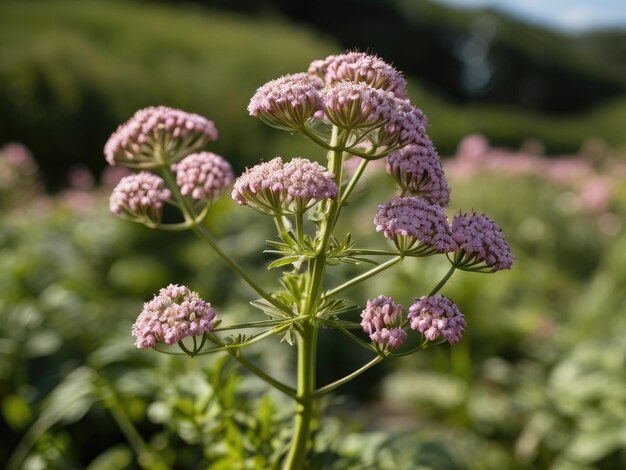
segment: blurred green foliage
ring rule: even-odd
[[[512,271],[495,275],[456,274],[442,292],[454,299],[469,320],[463,341],[380,364],[324,402],[327,417],[317,432],[312,468],[379,469],[616,469],[626,467],[626,295],[626,232],[621,228],[626,207],[626,186],[618,186],[608,207],[618,229],[606,232],[598,215],[582,212],[571,205],[571,188],[524,176],[483,175],[453,182],[452,214],[460,208],[486,212],[502,226],[518,260]],[[129,329],[144,301],[169,282],[185,283],[210,300],[227,323],[260,318],[246,302],[253,297],[203,244],[187,234],[161,233],[118,221],[106,212],[105,191],[81,192],[78,202],[68,203],[72,194],[44,197],[29,167],[13,178],[0,159],[0,433],[0,462],[26,457],[24,469],[199,468],[209,460],[211,468],[265,468],[282,452],[290,431],[291,404],[221,358],[182,359],[134,349]],[[324,159],[303,138],[271,130],[246,115],[247,100],[259,85],[283,73],[304,70],[311,60],[341,51],[334,42],[273,19],[256,20],[225,13],[123,2],[57,0],[0,3],[0,140],[22,140],[32,147],[51,184],[59,184],[72,162],[89,162],[94,170],[103,167],[101,147],[112,130],[141,106],[165,104],[204,114],[215,120],[222,138],[210,148],[225,155],[238,167],[278,154]],[[432,84],[410,79],[410,97],[429,114],[431,137],[442,151],[451,151],[460,137],[480,129],[495,143],[517,144],[530,137],[540,138],[551,150],[571,150],[592,135],[616,144],[625,142],[626,101],[617,99],[586,114],[558,117],[496,105],[456,105],[432,93]],[[272,258],[260,253],[273,228],[258,215],[225,199],[213,208],[207,224],[231,253],[266,286],[277,287],[266,267]],[[350,304],[361,304],[382,292],[406,304],[432,287],[448,268],[445,259],[409,260],[397,269],[347,292]],[[373,230],[374,205],[393,196],[392,183],[383,176],[371,175],[339,230],[351,230],[361,246],[384,247],[387,241]],[[321,336],[319,383],[329,382],[365,363],[370,357],[326,331]],[[291,381],[293,351],[286,344],[268,340],[245,354],[282,380]],[[328,283],[333,285],[364,269],[361,265],[331,268]],[[619,53],[587,44],[614,60]],[[615,37],[597,34],[593,40],[602,45]]]
[[[21,141],[33,150],[51,188],[63,186],[67,170],[76,163],[87,163],[95,172],[103,168],[102,147],[111,132],[141,107],[163,104],[202,114],[214,120],[222,136],[211,148],[234,162],[237,168],[278,155],[308,155],[314,148],[302,137],[274,132],[248,116],[245,106],[257,87],[281,74],[304,71],[311,61],[341,51],[339,45],[326,38],[322,39],[312,31],[271,17],[254,18],[193,7],[179,7],[121,1],[69,0],[17,2],[9,0],[0,3],[0,141]],[[484,132],[494,144],[518,145],[531,137],[543,140],[549,152],[575,151],[590,135],[602,138],[611,144],[623,144],[625,140],[622,123],[626,118],[626,100],[618,98],[584,113],[568,115],[547,115],[522,109],[514,104],[456,104],[441,97],[432,82],[411,79],[411,98],[429,116],[431,137],[443,154],[452,152],[461,138],[471,132]],[[398,62],[400,51],[421,49],[403,47],[383,56],[390,62]],[[594,61],[577,61],[581,71],[598,69]],[[419,32],[427,18],[435,21],[439,16],[417,16],[415,30]],[[458,76],[444,67],[430,66],[445,76]],[[580,95],[588,96],[585,86],[580,85]],[[569,64],[568,74],[577,73]],[[454,21],[447,22],[453,32]]]
[[[460,344],[439,346],[395,361],[388,360],[345,387],[323,404],[326,417],[317,433],[311,468],[454,469],[550,468],[555,469],[616,469],[626,465],[625,441],[626,299],[620,290],[626,278],[624,259],[625,231],[603,231],[597,217],[565,203],[572,189],[532,177],[483,175],[453,181],[452,215],[458,208],[483,210],[501,224],[518,260],[512,271],[491,275],[457,272],[442,293],[453,297],[468,319],[468,328]],[[212,302],[225,322],[258,319],[259,313],[245,302],[253,297],[203,244],[185,234],[160,233],[115,220],[105,212],[105,193],[95,191],[81,212],[68,209],[61,197],[39,199],[1,216],[0,257],[0,373],[1,429],[6,438],[0,445],[1,461],[16,449],[30,452],[24,468],[146,468],[198,468],[204,460],[212,468],[265,468],[284,450],[290,431],[291,403],[275,391],[267,396],[265,387],[253,377],[239,375],[226,358],[180,358],[134,349],[129,329],[142,303],[168,282],[186,283]],[[207,223],[226,247],[267,286],[275,282],[265,268],[272,258],[260,254],[263,239],[271,237],[272,226],[261,216],[226,199],[215,206]],[[447,269],[445,258],[409,260],[396,269],[346,292],[350,304],[363,305],[366,299],[384,292],[406,305],[432,287]],[[394,195],[388,176],[370,174],[338,231],[351,229],[360,246],[385,248],[387,241],[372,229],[375,204]],[[326,383],[370,360],[332,331],[321,336],[319,382]],[[293,351],[277,339],[260,344],[245,354],[282,380],[291,381]],[[329,270],[329,286],[366,268],[359,266],[337,266]],[[626,187],[618,187],[608,207],[612,214],[623,214],[626,207]]]

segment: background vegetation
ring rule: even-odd
[[[242,301],[252,296],[206,247],[187,234],[160,233],[117,220],[107,212],[107,177],[94,187],[78,163],[97,173],[103,168],[102,145],[112,130],[140,107],[159,103],[175,106],[213,118],[222,136],[210,149],[226,156],[238,168],[277,154],[325,158],[302,138],[275,131],[246,115],[247,101],[259,85],[279,74],[303,70],[311,60],[352,47],[373,50],[409,73],[410,97],[429,115],[431,137],[444,154],[452,154],[461,138],[478,130],[496,145],[517,146],[533,137],[552,153],[582,151],[572,159],[588,170],[580,174],[541,158],[540,171],[519,171],[520,165],[488,170],[477,161],[460,167],[463,152],[447,162],[453,193],[449,214],[472,208],[490,214],[503,228],[518,260],[512,271],[490,275],[456,274],[445,289],[467,316],[468,330],[460,344],[429,349],[417,355],[381,364],[325,402],[328,419],[321,423],[312,468],[474,469],[531,468],[574,469],[616,469],[626,467],[626,296],[626,234],[622,228],[626,201],[623,127],[626,120],[623,32],[568,37],[524,25],[491,12],[461,13],[424,2],[342,2],[335,16],[350,27],[320,15],[297,16],[289,2],[198,2],[192,5],[58,0],[0,3],[0,142],[21,141],[33,150],[37,165],[17,165],[14,147],[0,150],[0,436],[0,462],[28,454],[25,469],[190,468],[243,468],[267,468],[267,460],[283,450],[289,431],[290,407],[228,361],[216,358],[189,360],[135,350],[129,330],[143,302],[169,282],[185,283],[211,301],[226,321],[242,320],[259,314]],[[272,228],[263,218],[225,198],[214,208],[207,223],[224,245],[268,287],[275,282],[265,268],[270,258],[259,253]],[[445,260],[417,260],[347,293],[355,305],[382,292],[405,304],[428,289],[446,271]],[[393,196],[392,182],[380,167],[370,174],[344,225],[365,245],[384,248],[386,242],[371,224],[376,204]],[[489,56],[494,71],[491,84],[479,89],[463,86],[463,65],[455,49],[481,28],[491,30]],[[326,383],[369,359],[330,333],[321,338],[319,380]],[[286,344],[271,340],[247,354],[277,376],[290,381],[292,352]],[[524,101],[519,93],[526,73],[543,83],[544,100]],[[333,269],[331,282],[363,268],[358,266]],[[41,182],[58,191],[47,195]]]

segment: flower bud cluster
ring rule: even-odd
[[[317,163],[303,158],[295,158],[285,164],[279,156],[269,161],[262,163],[246,170],[235,182],[232,194],[233,199],[240,205],[246,205],[260,212],[273,215],[302,213],[321,200],[335,198],[338,188],[333,174]]]
[[[350,52],[342,55],[332,55],[323,60],[315,60],[309,65],[308,74],[321,78],[327,86],[346,80],[354,82],[363,82],[374,88],[392,92],[397,97],[403,99],[407,98],[406,81],[401,73],[378,57],[374,55],[358,52]]]
[[[110,209],[113,213],[122,217],[141,222],[148,222],[154,224],[158,224],[162,217],[164,202],[168,200],[171,196],[171,191],[164,187],[165,183],[163,179],[149,172],[145,171],[123,177],[114,189],[110,197]]]
[[[250,115],[260,118],[271,126],[288,131],[297,130],[304,126],[315,113],[322,110],[323,104],[321,92],[322,84],[321,80],[311,77],[305,73],[298,73],[283,76],[267,83],[259,88],[251,99],[248,109]]]
[[[458,267],[462,269],[467,268],[474,268],[481,265],[485,266],[493,272],[511,268],[515,258],[512,254],[509,245],[506,241],[500,227],[491,219],[485,215],[473,213],[459,215],[454,218],[452,224],[452,236],[459,246],[461,253],[461,257],[458,262]]]
[[[411,328],[421,332],[428,340],[433,341],[440,337],[452,343],[458,342],[466,326],[466,322],[464,317],[457,307],[449,298],[439,295],[425,296],[416,299],[410,307],[408,316]]]
[[[432,203],[444,207],[448,205],[450,197],[450,191],[439,156],[431,140],[425,137],[417,142],[406,146],[400,150],[391,154],[387,158],[387,171],[397,183],[403,193],[420,196]]]
[[[393,199],[379,206],[374,222],[378,233],[382,231],[385,237],[394,241],[397,247],[403,252],[409,249],[419,250],[419,254],[447,253],[457,250],[457,245],[453,238],[448,220],[442,208],[436,204],[432,204],[420,197],[405,197]]]
[[[190,153],[210,140],[217,140],[218,134],[213,122],[201,116],[163,106],[140,109],[110,137],[104,148],[105,157],[111,165],[120,164],[134,168],[161,169],[168,172],[168,165],[176,175],[176,186],[168,189],[163,178],[147,171],[132,174],[121,179],[110,196],[110,211],[121,217],[153,226],[160,224],[165,202],[171,202],[173,190],[196,201],[210,202],[222,195],[234,180],[234,173],[229,163],[220,156],[209,152]]]
[[[441,337],[452,343],[458,342],[466,326],[465,318],[456,305],[449,299],[440,295],[424,296],[415,300],[409,308],[408,318],[411,329],[418,331],[428,340],[433,341]],[[392,350],[396,349],[402,345],[407,335],[403,327],[404,321],[402,305],[396,303],[391,297],[381,295],[368,301],[361,314],[361,325],[364,331],[372,341]]]
[[[171,284],[161,290],[151,301],[145,303],[141,312],[132,328],[132,335],[136,337],[136,347],[143,349],[154,347],[159,341],[170,345],[190,336],[196,336],[211,332],[217,320],[216,313],[210,304],[201,299],[198,293],[191,291],[188,287]]]
[[[172,166],[172,170],[176,173],[176,182],[183,196],[189,196],[195,200],[205,200],[212,201],[222,195],[229,186],[233,183],[234,175],[231,165],[225,159],[220,156],[210,152],[200,152],[186,157],[178,163]]]
[[[104,152],[107,162],[111,165],[119,164],[134,167],[143,163],[143,168],[159,166],[166,163],[174,163],[186,155],[203,146],[209,141],[215,141],[218,137],[218,133],[213,123],[202,116],[163,106],[145,108],[138,111],[126,122],[120,125],[107,141],[104,148]]]
[[[425,136],[426,120],[424,114],[406,99],[406,81],[399,72],[376,56],[353,52],[313,62],[309,68],[309,72],[283,76],[260,87],[252,98],[248,107],[250,115],[259,117],[270,125],[288,131],[304,130],[316,119],[349,131],[360,130],[351,137],[350,148],[360,145],[369,146],[375,149],[371,158],[381,158],[382,152],[395,150],[414,142]],[[309,134],[315,132],[308,128]]]
[[[365,308],[361,314],[361,325],[365,333],[368,334],[371,340],[379,344],[387,346],[391,350],[396,349],[402,345],[406,337],[406,332],[402,329],[403,317],[403,307],[393,301],[391,297],[381,295],[373,299],[368,300]]]

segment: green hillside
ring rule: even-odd
[[[281,74],[305,70],[311,60],[343,51],[338,44],[314,34],[312,30],[271,19],[261,19],[191,7],[184,8],[143,3],[59,0],[55,1],[3,2],[0,6],[0,142],[22,141],[33,150],[53,188],[62,185],[65,173],[74,163],[88,163],[96,172],[103,167],[102,146],[111,132],[137,109],[149,105],[164,104],[203,114],[214,120],[221,133],[220,140],[210,148],[222,153],[240,169],[250,162],[273,156],[280,150],[283,155],[309,154],[312,149],[302,137],[272,131],[247,115],[246,106],[255,89],[266,81]],[[616,146],[626,142],[622,124],[626,119],[626,99],[614,100],[591,111],[564,117],[522,110],[512,104],[461,104],[438,95],[427,78],[410,77],[412,101],[426,111],[432,125],[432,137],[443,154],[453,152],[460,138],[470,132],[484,132],[494,143],[516,146],[531,136],[545,141],[549,152],[576,151],[589,136],[601,137]],[[396,55],[387,56],[374,50],[393,63],[401,62]]]

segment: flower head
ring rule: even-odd
[[[384,118],[384,114],[393,100],[393,94],[370,86],[366,83],[356,83],[348,81],[343,81],[334,84],[326,89],[324,94],[325,116],[332,124],[342,128],[368,127],[381,122]]]
[[[385,345],[390,349],[397,349],[403,343],[407,333],[402,329],[403,317],[403,310],[402,306],[394,302],[391,297],[381,295],[373,299],[368,300],[365,308],[361,314],[361,325],[365,333],[369,335],[370,339],[378,344]]]
[[[186,337],[201,335],[212,331],[216,321],[216,313],[210,304],[201,299],[197,293],[192,291],[188,287],[171,284],[164,288],[150,301],[144,304],[143,309],[132,327],[132,335],[136,337],[136,347],[143,349],[154,347],[159,341],[169,345],[176,343]]]
[[[322,86],[321,81],[304,73],[298,73],[283,76],[267,83],[259,88],[253,96],[248,107],[249,114],[260,118],[273,127],[285,130],[296,130],[303,126],[313,117],[315,113],[323,108],[323,102],[320,90]]]
[[[398,151],[391,154],[387,157],[387,171],[393,178],[402,190],[411,195],[417,195],[444,208],[449,203],[450,191],[439,156],[431,141],[427,138],[423,138],[416,143],[408,145]]]
[[[158,224],[162,215],[164,202],[170,198],[171,194],[170,190],[164,187],[164,180],[161,178],[149,172],[140,172],[122,178],[113,191],[110,197],[110,209],[113,213],[122,217],[137,221]]]
[[[406,197],[404,198],[396,198],[379,206],[375,219],[376,230],[384,233],[385,237],[393,240],[400,251],[405,252],[409,251],[415,256],[456,251],[457,245],[451,235],[450,227],[446,216],[440,205],[432,204],[420,197]]]
[[[433,341],[438,338],[441,337],[452,343],[458,342],[466,326],[465,318],[458,308],[449,298],[440,295],[426,296],[415,299],[414,303],[409,307],[409,317],[411,329],[420,331],[428,340]]]
[[[452,224],[452,236],[457,243],[461,252],[461,256],[456,267],[460,269],[466,269],[473,270],[480,269],[481,266],[489,268],[492,272],[505,269],[510,269],[515,259],[500,227],[491,219],[483,214],[462,214],[454,218]]]
[[[329,56],[325,59],[312,62],[308,71],[310,75],[320,77],[327,86],[345,80],[356,82],[364,82],[373,87],[392,92],[399,98],[406,98],[406,81],[400,72],[376,56],[358,52],[350,52],[345,54]]]
[[[260,212],[275,215],[287,213],[296,213],[305,211],[318,201],[335,197],[338,189],[333,174],[317,163],[301,158],[295,158],[285,165],[279,156],[269,161],[262,163],[246,170],[235,182],[232,194],[233,199],[240,205],[247,205]]]
[[[407,100],[397,98],[393,93],[380,89],[374,88],[364,82],[357,82],[343,81],[335,83],[324,90],[324,116],[332,124],[344,129],[360,129],[362,134],[359,138],[364,142],[368,142],[377,148],[396,149],[417,141],[424,137],[427,122],[424,114]]]
[[[176,174],[176,182],[180,189],[182,195],[188,195],[197,200],[214,200],[223,194],[228,186],[232,185],[234,178],[234,174],[231,165],[222,157],[213,153],[207,152],[200,152],[186,157],[178,163],[174,165],[172,169]]]
[[[161,159],[166,159],[168,163],[174,163],[186,155],[202,147],[209,141],[215,141],[218,137],[218,133],[212,121],[200,116],[164,106],[144,108],[138,111],[126,122],[118,127],[105,144],[104,151],[107,162],[112,165],[119,164],[134,167],[143,163],[143,168],[154,166],[165,163],[161,161],[155,161],[155,152],[161,152]]]

